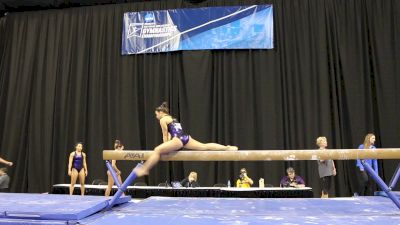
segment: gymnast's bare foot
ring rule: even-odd
[[[137,177],[141,177],[149,174],[149,171],[144,168],[142,167],[144,166],[134,169],[134,173],[135,172]]]
[[[226,150],[229,151],[237,151],[238,149],[238,147],[236,146],[232,146],[228,145]]]

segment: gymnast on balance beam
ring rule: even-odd
[[[189,135],[184,133],[183,129],[181,125],[178,120],[172,117],[169,113],[168,104],[164,101],[160,106],[155,109],[155,113],[156,117],[160,122],[163,138],[163,143],[157,146],[152,153],[146,162],[142,166],[135,169],[136,177],[140,177],[148,174],[150,170],[160,159],[160,155],[180,150],[184,147],[187,149],[196,150],[238,150],[238,146],[223,145],[215,143],[202,143],[194,139]]]

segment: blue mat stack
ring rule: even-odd
[[[80,220],[105,209],[108,205],[109,198],[98,196],[79,196],[39,194],[0,193],[0,224],[19,224],[18,220],[22,224],[73,224]],[[131,197],[124,197],[119,199],[119,203],[122,203],[130,201]]]

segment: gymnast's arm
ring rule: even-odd
[[[121,173],[121,171],[117,168],[116,164],[116,160],[112,160],[111,165],[112,163],[112,167],[117,174],[120,175]]]
[[[167,124],[167,119],[169,118],[165,117],[161,119],[160,120],[160,124],[162,131],[163,138],[163,142],[165,142],[169,141],[170,136],[169,138],[169,136]]]
[[[70,153],[68,167],[68,175],[71,176],[72,162],[73,161],[74,153],[72,153],[74,152]]]
[[[13,164],[13,163],[3,159],[3,158],[0,157],[0,162],[7,165],[12,166]]]
[[[85,153],[81,153],[83,154],[83,164],[85,172],[86,177],[88,174],[88,172],[86,160],[86,154]]]

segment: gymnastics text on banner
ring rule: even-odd
[[[122,46],[122,55],[134,54],[164,52],[184,50],[225,49],[273,49],[273,9],[272,5],[252,5],[250,6],[210,7],[198,8],[176,9],[152,11],[132,12],[124,13],[123,23]]]

